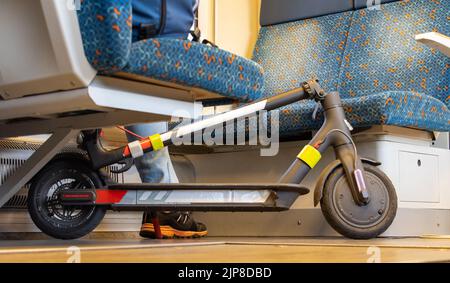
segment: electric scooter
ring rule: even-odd
[[[346,119],[339,93],[326,93],[321,87],[318,81],[314,79],[303,83],[301,87],[189,125],[185,125],[170,131],[130,143],[126,146],[112,150],[105,150],[101,144],[97,130],[82,132],[81,147],[87,151],[91,165],[94,170],[122,162],[130,165],[130,161],[152,151],[157,151],[172,144],[173,138],[181,138],[210,127],[264,110],[269,111],[307,99],[314,100],[323,107],[325,120],[322,126],[310,142],[304,147],[278,182],[271,184],[123,184],[102,185],[95,177],[87,178],[93,173],[85,168],[74,174],[73,164],[82,164],[82,160],[57,165],[44,171],[40,179],[45,180],[32,185],[29,194],[29,208],[30,214],[36,224],[43,232],[60,239],[70,239],[82,237],[97,227],[107,210],[124,211],[248,211],[271,212],[288,210],[299,196],[309,193],[310,190],[299,185],[306,176],[318,163],[328,147],[333,147],[337,159],[327,166],[318,179],[314,194],[314,202],[316,206],[320,203],[321,209],[328,223],[338,232],[347,237],[357,239],[367,239],[376,237],[383,233],[393,222],[397,209],[397,198],[394,186],[386,175],[377,168],[379,162],[359,157],[355,144],[351,136],[352,127]],[[63,182],[78,175],[79,182]]]

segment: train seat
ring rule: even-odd
[[[254,60],[265,69],[265,84],[264,97],[297,87],[299,83],[312,77],[318,77],[327,91],[338,91],[342,98],[349,122],[356,128],[377,125],[389,125],[414,128],[423,130],[448,132],[450,128],[450,113],[448,109],[450,102],[450,59],[443,54],[416,41],[415,35],[432,31],[450,35],[450,24],[447,11],[450,5],[450,1],[411,0],[409,1],[386,1],[377,9],[365,8],[357,1],[353,2],[355,11],[348,11],[286,23],[274,24],[262,27],[259,39],[254,52]],[[322,112],[318,113],[317,120],[311,119],[314,109],[313,102],[300,102],[281,109],[280,116],[280,132],[282,136],[304,131],[318,129],[323,121]]]
[[[162,38],[132,42],[132,15],[131,0],[106,1],[83,0],[78,13],[85,52],[88,59],[92,66],[102,74],[172,86],[176,88],[188,87],[218,96],[224,96],[243,101],[248,101],[256,99],[261,96],[263,85],[263,69],[254,62],[231,53],[211,46],[186,40]]]

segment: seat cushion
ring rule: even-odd
[[[408,127],[433,131],[440,131],[445,132],[450,130],[450,112],[444,103],[430,96],[413,92],[401,91],[395,92],[385,92],[361,97],[345,99],[342,100],[348,121],[356,128],[361,127],[368,127],[374,125],[388,125]],[[279,115],[280,131],[280,136],[289,136],[309,130],[315,130],[319,129],[323,122],[323,111],[320,107],[316,120],[311,119],[314,109],[314,103],[310,102],[293,104],[280,109]]]
[[[260,97],[262,93],[264,85],[263,76],[263,70],[259,65],[252,61],[238,56],[226,51],[203,44],[179,39],[161,38],[141,41],[137,42],[132,45],[130,57],[128,64],[122,72],[143,76],[154,79],[200,88],[242,101],[248,101],[256,99]]]

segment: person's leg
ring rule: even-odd
[[[169,153],[167,148],[162,149],[162,150],[146,154],[142,157],[135,160],[135,164],[138,170],[143,183],[177,183],[179,182],[170,159]],[[128,130],[142,137],[147,137],[158,133],[162,133],[168,130],[167,122],[158,122],[156,123],[142,124],[130,126],[127,127]],[[127,132],[127,139],[131,142],[139,139]]]
[[[168,149],[164,148],[163,150],[146,154],[143,157],[135,159],[135,163],[143,183],[179,183],[178,179],[172,163],[170,157]],[[197,237],[206,236],[207,230],[205,225],[197,222],[191,217],[189,213],[183,212],[166,212],[160,214],[159,219],[162,233],[164,238],[183,237]],[[127,127],[128,130],[142,137],[147,137],[158,133],[162,133],[168,131],[168,126],[167,122],[156,122],[158,123],[141,124]],[[144,212],[140,236],[151,238],[155,238],[155,232],[150,214]],[[127,133],[127,137],[130,142],[137,140],[139,138]]]

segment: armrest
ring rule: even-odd
[[[85,53],[88,60],[95,69],[103,73],[113,73],[121,70],[128,62],[130,53],[132,37],[132,9],[131,0],[82,0],[78,15]]]
[[[450,37],[447,36],[436,32],[428,32],[430,33],[426,33],[420,34],[415,36],[415,40],[424,44],[432,48],[438,49],[440,51],[445,55],[450,58]]]

